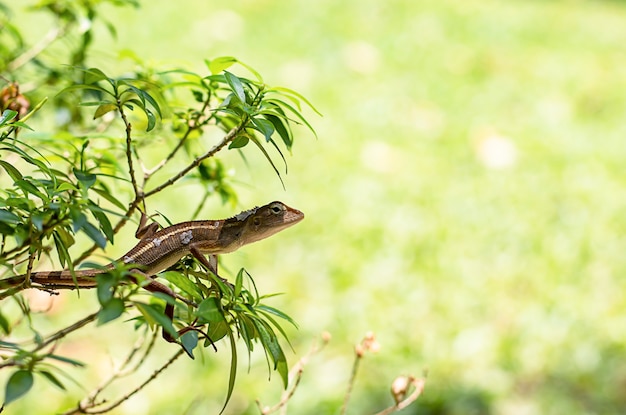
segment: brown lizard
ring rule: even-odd
[[[130,265],[137,264],[135,272],[151,277],[173,265],[185,256],[191,254],[210,270],[216,274],[216,262],[209,261],[204,255],[216,255],[232,252],[244,245],[264,239],[301,221],[304,217],[303,213],[280,202],[276,201],[263,206],[244,211],[228,219],[216,220],[204,220],[183,222],[158,230],[158,223],[152,223],[147,226],[141,226],[136,235],[141,241],[117,261]],[[99,269],[74,270],[74,279],[70,270],[31,272],[29,281],[27,273],[0,280],[0,288],[8,288],[22,285],[27,286],[32,282],[51,289],[92,288],[98,286],[95,277],[115,268],[115,261]],[[170,288],[150,278],[143,288],[153,292],[161,292],[178,298]],[[173,306],[167,304],[166,313],[171,318],[173,314]]]

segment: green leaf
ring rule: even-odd
[[[240,294],[242,289],[243,283],[243,278],[244,268],[241,268],[238,273],[235,280],[235,287],[233,296],[238,298]]]
[[[199,304],[196,313],[197,316],[201,318],[205,321],[211,323],[216,323],[224,321],[224,317],[221,311],[221,309],[218,298],[212,297],[208,297]]]
[[[4,405],[7,405],[12,402],[16,400],[25,394],[30,390],[33,385],[33,377],[32,372],[25,370],[18,370],[12,374],[7,383],[5,389],[5,400]]]
[[[12,123],[9,125],[16,127],[23,128],[27,129],[31,131],[33,131],[35,130],[28,125],[23,122],[19,121],[16,121]]]
[[[78,367],[83,367],[86,365],[85,364],[77,360],[66,357],[52,354],[48,354],[47,357],[58,361],[70,364],[73,366]]]
[[[5,334],[10,334],[10,330],[11,331],[9,322],[4,315],[0,311],[0,327],[4,333]]]
[[[227,82],[230,88],[235,94],[241,103],[246,103],[246,98],[243,86],[240,79],[236,76],[228,71],[224,71],[224,75]]]
[[[186,352],[192,359],[194,358],[193,351],[197,346],[198,342],[198,333],[194,329],[183,334],[180,338],[182,346]]]
[[[73,172],[78,181],[86,188],[84,189],[89,189],[96,181],[97,180],[97,176],[95,174],[83,171],[76,168],[73,168]]]
[[[238,62],[236,58],[228,56],[221,57],[215,58],[209,61],[205,59],[205,62],[210,72],[214,75],[218,74]]]
[[[149,110],[145,107],[144,111],[147,117],[147,126],[146,131],[150,131],[155,128],[156,122],[156,118],[154,114]]]
[[[273,124],[269,121],[265,119],[259,118],[252,118],[252,122],[256,129],[262,133],[267,141],[269,142],[275,130]]]
[[[210,338],[212,342],[216,342],[221,339],[227,335],[229,331],[229,327],[225,320],[217,323],[213,323],[209,325],[209,329],[207,333],[208,337]],[[204,345],[205,348],[211,343],[209,342]]]
[[[160,326],[164,329],[171,335],[175,338],[179,336],[173,325],[171,321],[165,315],[162,309],[156,306],[151,304],[147,304],[139,302],[132,302],[142,314],[148,323],[152,325],[156,324]]]
[[[113,196],[111,192],[107,190],[98,188],[90,188],[111,203],[122,210],[125,210],[126,208],[123,203]]]
[[[103,307],[111,301],[113,296],[113,289],[117,282],[109,273],[103,273],[105,274],[100,274],[95,277],[97,284],[97,294],[98,300],[102,307]]]
[[[0,160],[0,166],[2,166],[7,173],[12,179],[15,182],[23,179],[22,175],[17,168],[15,168],[12,164],[7,162],[3,160]]]
[[[99,105],[94,114],[93,119],[95,119],[99,118],[108,113],[112,111],[116,111],[118,108],[116,104],[112,103],[104,103],[100,105]]]
[[[233,332],[230,329],[228,332],[230,342],[231,350],[231,362],[229,374],[229,382],[227,394],[225,402],[223,407],[220,412],[220,414],[224,411],[232,395],[236,378],[237,364],[237,351]]]
[[[264,321],[254,319],[253,321],[258,332],[261,342],[271,358],[274,364],[274,370],[277,370],[282,379],[284,387],[286,388],[288,383],[288,368],[285,355],[280,346],[275,335],[269,326]]]
[[[91,202],[88,207],[100,225],[100,228],[105,235],[108,240],[113,244],[114,240],[114,231],[111,223],[106,214],[94,203],[90,201]]]
[[[281,119],[275,115],[269,114],[264,114],[264,117],[270,122],[271,122],[275,129],[278,133],[282,140],[288,150],[290,150],[293,144],[293,139],[290,130],[286,127]]]
[[[65,386],[51,373],[47,371],[43,370],[38,372],[54,385],[63,390],[66,390]]]
[[[78,206],[71,206],[69,210],[70,216],[72,223],[72,229],[74,233],[80,230],[87,221],[87,217],[85,215]]]
[[[125,310],[124,301],[118,298],[113,298],[105,304],[98,313],[98,317],[97,324],[99,326],[104,324],[110,321],[118,318]]]
[[[0,115],[0,127],[9,122],[13,119],[18,115],[18,112],[13,110],[11,110],[7,109],[3,111],[2,115]]]
[[[81,228],[81,230],[101,248],[105,248],[107,240],[103,234],[99,230],[99,229],[89,222],[85,222]]]
[[[256,307],[257,310],[262,311],[266,313],[274,315],[283,319],[287,321],[297,328],[298,327],[296,323],[291,317],[277,309],[266,305],[261,304]]]
[[[113,96],[113,94],[108,90],[98,85],[92,84],[93,85],[77,84],[76,85],[72,85],[61,90],[57,95],[58,96],[64,93],[80,90],[91,90],[101,92],[108,95]]]
[[[181,273],[176,271],[168,271],[160,275],[180,289],[194,298],[200,298],[200,291],[198,287],[191,281]]]
[[[43,229],[43,225],[44,221],[48,215],[42,212],[36,211],[31,215],[30,219],[32,223],[40,233]]]
[[[249,141],[249,138],[245,135],[243,134],[238,136],[232,141],[228,147],[228,149],[232,149],[241,148],[247,145]]]
[[[99,69],[97,68],[90,68],[86,70],[84,70],[85,74],[85,76],[84,80],[85,84],[92,84],[105,79],[109,81],[109,83],[112,83],[112,80]]]
[[[56,228],[53,232],[53,238],[55,245],[57,253],[61,266],[64,267],[68,264],[72,263],[68,248],[74,243],[74,239],[64,229],[60,228]],[[67,238],[63,237],[63,234],[67,235],[71,240],[71,244],[66,243]]]
[[[300,113],[300,112],[284,101],[272,98],[273,99],[267,99],[264,101],[272,103],[276,105],[282,109],[287,109],[291,112],[307,126],[309,130],[313,133],[316,138],[317,134],[311,125]]]
[[[15,181],[14,184],[22,190],[27,198],[29,194],[39,197],[43,201],[48,201],[49,199],[47,195],[43,193],[33,184],[31,180],[36,180],[27,178],[21,180]]]
[[[280,180],[284,188],[284,183],[281,176],[279,171],[271,158],[261,143],[254,137],[250,137],[250,138],[263,154],[268,161]]]
[[[309,100],[299,93],[291,89],[284,87],[273,87],[266,92],[268,92],[275,91],[284,95],[288,94],[292,95],[296,97],[300,100],[306,103],[314,112],[320,116],[323,116],[312,104]]]
[[[13,213],[9,211],[2,209],[0,209],[0,222],[2,222],[6,223],[10,225],[14,225],[20,223],[21,221],[20,217]]]

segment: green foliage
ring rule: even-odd
[[[218,195],[224,203],[235,203],[237,196],[223,162],[215,156],[222,150],[232,149],[244,156],[247,144],[253,143],[282,182],[281,174],[270,152],[275,151],[286,165],[284,152],[290,152],[294,144],[293,124],[303,124],[314,134],[314,130],[302,114],[301,103],[316,111],[306,99],[293,90],[266,85],[257,71],[233,57],[219,57],[205,62],[208,73],[195,73],[185,69],[156,69],[143,67],[120,76],[89,65],[87,55],[94,36],[90,24],[87,29],[76,24],[99,21],[101,3],[138,5],[133,1],[51,1],[40,1],[33,9],[50,15],[58,26],[51,28],[49,49],[54,41],[72,37],[80,40],[73,49],[55,59],[38,57],[17,26],[11,23],[12,10],[1,4],[3,30],[0,35],[0,79],[6,84],[0,93],[0,172],[0,254],[0,263],[8,272],[26,273],[23,285],[1,288],[2,308],[12,300],[19,305],[20,317],[0,313],[0,326],[6,336],[22,333],[24,324],[31,330],[31,343],[0,341],[1,369],[15,368],[5,387],[5,406],[30,392],[36,373],[61,389],[66,387],[56,374],[58,363],[81,363],[52,353],[59,340],[94,320],[99,327],[130,314],[135,328],[146,335],[161,330],[178,340],[181,350],[193,358],[196,348],[215,347],[220,338],[229,340],[232,358],[226,403],[233,393],[237,363],[236,341],[242,342],[250,353],[258,343],[265,352],[270,370],[276,370],[287,385],[287,363],[277,335],[286,336],[279,320],[294,323],[287,315],[263,303],[248,273],[240,270],[232,286],[193,261],[185,261],[161,275],[175,291],[179,299],[153,292],[148,302],[141,287],[148,282],[121,263],[96,277],[98,311],[51,335],[41,336],[32,325],[30,307],[19,291],[32,285],[27,276],[36,269],[43,256],[72,271],[76,289],[79,285],[73,270],[98,249],[105,249],[138,210],[148,211],[149,201],[184,178],[204,191],[196,210],[196,215],[211,195]],[[162,149],[161,159],[155,163],[150,152],[158,142]],[[176,312],[173,322],[163,312],[173,305]],[[57,124],[53,117],[66,113],[68,122]],[[253,81],[236,73],[242,69],[253,75]],[[55,97],[51,102],[39,95],[43,90]],[[87,407],[101,405],[92,397]],[[214,143],[215,132],[221,132],[222,138]],[[33,287],[50,291],[44,284]]]

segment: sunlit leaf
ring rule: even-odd
[[[96,110],[94,114],[93,119],[96,119],[101,117],[109,112],[114,111],[118,109],[117,105],[113,103],[104,103],[99,106]]]
[[[228,71],[224,71],[224,74],[226,81],[241,103],[246,103],[246,98],[243,86],[240,79],[236,76]]]
[[[218,74],[230,67],[234,64],[237,63],[237,59],[233,57],[226,56],[220,57],[210,60],[204,60],[210,72],[214,75]]]

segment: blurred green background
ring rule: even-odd
[[[301,128],[289,164],[285,191],[263,159],[251,155],[249,168],[233,152],[223,158],[237,169],[241,208],[278,199],[306,212],[305,222],[275,237],[228,256],[223,264],[233,272],[243,265],[253,275],[262,293],[283,292],[269,303],[290,314],[300,325],[288,331],[296,352],[287,354],[292,364],[325,329],[333,335],[330,345],[311,361],[290,406],[290,414],[337,414],[352,364],[352,347],[368,331],[375,332],[382,350],[365,357],[348,413],[366,415],[391,404],[388,387],[396,375],[429,372],[425,395],[402,414],[626,414],[626,166],[626,3],[615,1],[388,0],[308,1],[235,0],[231,2],[150,0],[139,9],[111,7],[106,17],[117,25],[117,40],[102,31],[92,58],[95,65],[106,69],[121,50],[129,49],[156,66],[183,66],[203,72],[203,59],[232,54],[260,71],[268,84],[288,86],[308,97],[325,117],[307,113],[319,136],[318,141]],[[224,346],[218,354],[207,353],[200,363],[180,360],[159,380],[115,412],[121,414],[218,413],[227,386],[228,354]],[[64,345],[65,351],[86,359],[98,370],[82,385],[89,391],[108,370],[129,343],[129,323],[118,322],[86,332]],[[248,375],[244,359],[229,414],[255,414],[254,397],[268,404],[277,401],[281,387],[277,375],[268,383],[260,349]],[[180,185],[151,204],[176,221],[187,219],[180,200],[194,190]],[[39,395],[63,409],[84,394],[78,387],[70,397],[40,382]],[[236,212],[216,199],[202,214],[219,218]],[[78,301],[72,293],[63,306],[92,307],[88,293]],[[52,318],[75,321],[66,310]],[[176,346],[162,344],[164,360]],[[31,394],[21,407],[32,408],[36,398]],[[104,339],[95,348],[92,335]]]

